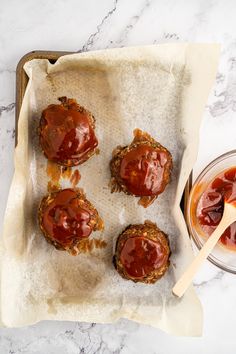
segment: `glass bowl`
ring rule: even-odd
[[[222,155],[214,160],[208,165],[205,168],[197,178],[192,187],[187,203],[187,224],[191,235],[198,249],[200,249],[206,241],[207,237],[199,226],[197,225],[195,213],[198,202],[200,197],[210,182],[220,173],[233,167],[236,167],[236,150],[233,150]],[[219,242],[208,257],[208,260],[218,267],[225,271],[230,272],[236,274],[236,251],[227,248],[223,246]]]

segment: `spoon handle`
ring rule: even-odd
[[[208,256],[217,243],[223,233],[226,229],[232,222],[236,220],[236,208],[229,204],[225,203],[225,207],[223,216],[218,226],[208,239],[201,249],[196,257],[180,278],[175,285],[172,290],[173,293],[179,297],[181,297],[185,292],[190,285],[195,275],[200,267],[204,261]]]

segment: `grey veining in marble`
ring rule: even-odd
[[[1,0],[0,7],[0,182],[0,228],[1,228],[7,196],[13,172],[13,158],[15,129],[14,125],[15,89],[15,70],[18,60],[26,53],[35,49],[79,51],[177,41],[222,42],[222,50],[216,82],[205,110],[201,133],[199,155],[195,170],[196,175],[211,160],[218,155],[236,147],[235,131],[236,125],[236,2],[232,0],[106,0],[99,1],[91,0],[42,0],[37,2],[29,0]],[[224,273],[207,262],[195,280],[196,288],[203,304],[205,317],[203,338],[177,338],[171,337],[155,329],[123,320],[111,325],[59,322],[43,322],[30,327],[18,329],[0,329],[0,354],[41,354],[46,353],[71,354],[78,353],[93,354],[98,353],[147,354],[191,354],[232,354],[236,352],[235,336],[236,318],[235,313],[236,279],[233,275]]]

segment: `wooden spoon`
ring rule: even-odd
[[[222,218],[219,224],[215,230],[208,239],[201,249],[196,257],[180,278],[175,285],[172,290],[173,293],[179,297],[181,297],[185,292],[190,285],[195,275],[204,261],[208,256],[214,247],[217,243],[223,233],[236,219],[236,205],[235,200],[231,204],[229,199],[224,202],[224,210]]]

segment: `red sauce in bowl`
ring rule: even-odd
[[[196,215],[198,223],[201,228],[206,235],[211,235],[218,225],[222,217],[224,209],[224,199],[231,203],[235,203],[236,199],[236,167],[230,169],[223,172],[215,177],[213,181],[209,184],[204,192],[201,196],[198,202],[196,209]],[[235,222],[227,228],[220,238],[220,242],[225,246],[232,249],[236,250],[236,222]]]

